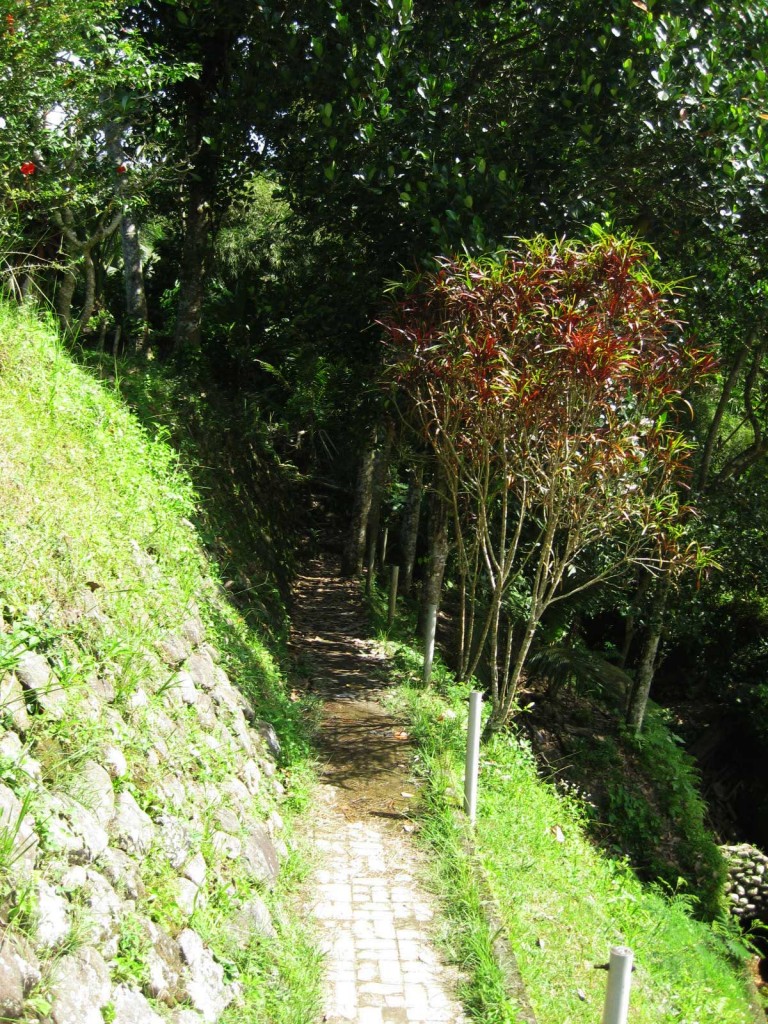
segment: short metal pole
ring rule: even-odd
[[[388,544],[389,526],[385,525],[383,529],[380,548],[380,563],[382,566],[386,564]]]
[[[392,565],[390,568],[390,581],[389,596],[388,619],[387,625],[390,629],[395,620],[397,595],[398,591],[399,573],[400,569],[399,565]]]
[[[602,1024],[626,1024],[628,1014],[633,958],[633,951],[627,947],[617,946],[611,948],[610,954],[607,989],[602,1020]]]
[[[434,653],[437,617],[437,604],[429,604],[426,609],[424,663],[423,681],[426,683],[430,682]]]
[[[477,691],[472,691],[470,695],[464,787],[464,809],[469,818],[471,824],[474,825],[476,819],[480,737],[482,693]]]

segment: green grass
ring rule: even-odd
[[[606,856],[588,837],[588,816],[583,805],[541,778],[532,752],[523,740],[510,734],[496,737],[482,749],[478,818],[474,839],[477,854],[488,880],[538,1024],[593,1024],[601,1015],[607,975],[595,966],[606,963],[611,945],[629,945],[636,956],[630,1018],[634,1024],[751,1024],[762,1019],[747,982],[737,930],[724,919],[708,925],[692,918],[692,898],[683,887],[678,891],[641,884],[625,858]],[[466,1000],[476,1021],[493,1024],[516,1020],[513,1006],[503,1007],[498,979],[489,962],[488,936],[478,915],[478,886],[461,841],[462,825],[456,822],[462,787],[468,687],[456,684],[438,663],[430,689],[419,684],[421,656],[401,639],[389,641],[400,685],[397,698],[417,741],[426,791],[423,834],[437,860],[437,884],[459,936],[453,954],[470,969]]]
[[[230,1006],[219,1020],[221,1024],[316,1024],[321,1008],[322,962],[316,935],[301,909],[301,895],[307,872],[307,857],[294,851],[283,867],[276,892],[260,894],[272,911],[277,938],[257,936],[245,943],[228,932],[227,921],[233,910],[232,897],[233,890],[246,899],[251,893],[251,886],[234,872],[232,877],[214,887],[208,907],[195,913],[193,926],[213,950],[219,963],[242,985],[243,998]]]
[[[274,629],[267,637],[262,605],[254,602],[255,614],[232,600],[228,581],[201,538],[233,510],[217,508],[217,488],[199,492],[190,475],[195,455],[194,438],[186,438],[183,464],[164,429],[141,425],[116,387],[77,365],[56,337],[55,328],[31,310],[0,304],[0,609],[0,678],[15,667],[24,650],[42,653],[69,699],[63,719],[33,714],[24,735],[25,753],[38,764],[45,789],[76,793],[78,773],[88,759],[99,760],[107,743],[119,743],[130,773],[116,782],[153,813],[161,807],[160,785],[169,765],[150,757],[160,738],[152,716],[162,713],[174,728],[162,740],[168,761],[192,784],[216,783],[232,771],[225,749],[211,749],[198,719],[188,707],[165,704],[165,691],[175,675],[158,657],[156,642],[198,613],[231,681],[249,697],[259,717],[274,723],[282,742],[281,776],[288,791],[281,813],[304,806],[313,768],[306,726],[312,707],[290,701],[278,640],[285,611],[275,607],[278,591],[271,589]],[[296,878],[302,874],[301,858],[293,853],[270,900],[278,935],[240,950],[228,949],[224,924],[229,888],[240,886],[235,867],[218,865],[207,883],[208,906],[193,919],[229,972],[243,984],[244,1001],[226,1011],[225,1024],[306,1024],[315,1019],[320,987],[318,957],[295,902]],[[141,867],[149,891],[136,907],[174,934],[184,924],[175,903],[176,874],[153,849]],[[142,981],[146,949],[135,919],[124,920],[115,977]],[[0,854],[0,903],[19,931],[28,912],[5,879],[14,857],[13,835],[7,831]],[[35,817],[37,800],[34,783],[16,763],[2,761],[0,775]],[[96,677],[115,687],[113,707],[131,724],[116,737],[113,723],[88,700]],[[40,817],[42,875],[57,857]],[[254,811],[268,814],[274,799],[265,787],[254,800]],[[217,431],[198,424],[207,438],[205,459],[214,460],[211,438]],[[148,694],[146,707],[132,708],[131,699],[140,687]],[[201,844],[210,807],[198,806]],[[13,707],[0,708],[4,725],[11,728]],[[211,527],[201,535],[194,524]]]

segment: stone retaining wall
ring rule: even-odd
[[[728,863],[728,878],[725,891],[731,906],[731,912],[741,920],[757,919],[768,922],[768,856],[757,848],[747,844],[720,847]]]
[[[193,914],[226,891],[232,912],[222,926],[236,946],[275,932],[264,895],[275,884],[286,849],[278,805],[284,791],[275,771],[280,742],[270,724],[257,720],[254,710],[220,665],[219,653],[207,643],[201,617],[194,610],[180,628],[144,654],[144,681],[124,692],[121,679],[105,670],[77,683],[62,684],[46,657],[30,649],[0,681],[0,905],[4,934],[0,948],[0,1018],[50,1024],[214,1024],[242,992],[232,963],[225,970],[193,926]],[[102,614],[101,629],[110,626]]]

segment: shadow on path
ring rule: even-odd
[[[307,675],[306,688],[323,702],[321,724],[315,743],[323,763],[322,781],[340,789],[340,798],[358,818],[369,816],[399,822],[407,812],[410,798],[401,796],[414,788],[408,774],[412,754],[405,730],[381,704],[388,688],[386,659],[375,641],[371,640],[359,581],[341,578],[338,560],[329,555],[311,561],[297,580],[291,646]]]

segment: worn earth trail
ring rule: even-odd
[[[406,732],[381,704],[387,688],[386,657],[374,641],[366,638],[366,624],[358,582],[339,578],[339,565],[329,556],[311,562],[297,582],[292,644],[310,688],[324,703],[318,741],[322,767],[321,784],[310,827],[312,842],[320,858],[310,907],[322,933],[326,970],[324,1020],[332,1024],[352,1021],[361,1024],[465,1024],[466,1019],[455,995],[457,973],[442,963],[431,941],[437,922],[432,898],[419,883],[423,857],[412,842],[409,811],[416,791],[409,772],[412,756]]]

